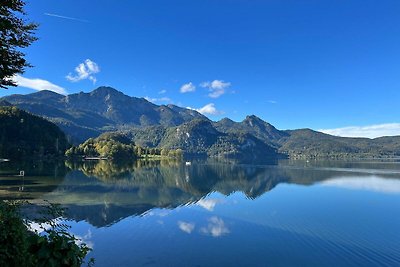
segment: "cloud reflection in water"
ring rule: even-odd
[[[384,193],[400,193],[400,180],[396,179],[389,179],[383,178],[376,176],[372,176],[367,178],[353,177],[340,178],[332,179],[321,182],[322,185],[327,186],[331,186],[349,189],[358,190],[364,190],[377,192]]]
[[[194,229],[195,228],[195,224],[193,223],[186,222],[182,221],[178,221],[178,225],[180,229],[181,230],[186,233],[191,234],[191,233]]]
[[[209,222],[207,227],[202,227],[201,230],[202,233],[213,236],[214,237],[219,237],[227,234],[230,233],[230,232],[225,223],[222,219],[215,216],[213,216],[207,221]]]
[[[221,202],[220,200],[216,199],[200,199],[196,204],[200,206],[209,211],[213,211],[216,205],[217,204]]]

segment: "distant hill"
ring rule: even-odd
[[[37,157],[41,158],[49,156],[63,156],[69,145],[63,132],[54,124],[44,119],[26,112],[15,107],[5,106],[0,107],[0,158],[9,158],[14,159],[28,157]]]
[[[114,131],[120,131],[128,134],[133,141],[140,146],[176,149],[180,148],[184,150],[186,154],[198,154],[203,155],[253,159],[279,157],[283,154],[293,158],[304,158],[327,157],[339,158],[346,157],[400,157],[400,136],[371,139],[365,138],[348,138],[333,136],[309,129],[289,130],[283,131],[278,129],[254,115],[247,116],[242,122],[236,122],[226,118],[214,123],[201,114],[193,110],[171,105],[156,105],[142,98],[130,97],[110,87],[100,87],[89,93],[81,93],[64,96],[50,91],[42,91],[26,95],[11,95],[0,99],[0,105],[5,106],[15,105],[20,108],[43,117],[58,125],[74,143],[80,143],[92,137],[96,137],[105,132]]]
[[[332,157],[336,158],[349,157],[400,157],[400,136],[384,137],[372,139],[366,138],[356,138],[338,137],[307,129],[306,129],[284,131],[288,135],[278,141],[279,149],[280,152],[288,155],[293,158],[305,158]]]
[[[356,157],[400,157],[400,136],[384,137],[372,139],[366,138],[353,138],[339,137],[330,135],[309,129],[288,130],[284,131],[278,130],[273,126],[254,115],[251,115],[241,122],[235,122],[227,118],[214,123],[215,128],[226,133],[247,133],[252,135],[267,144],[277,149],[279,153],[286,155],[292,158],[313,158],[328,157],[333,158]]]

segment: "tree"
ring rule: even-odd
[[[34,31],[36,30],[38,25],[34,23],[27,22],[23,17],[26,14],[24,10],[25,3],[21,0],[1,0],[0,9],[0,88],[7,88],[7,86],[16,86],[17,84],[11,78],[16,74],[22,74],[26,67],[32,67],[25,59],[25,54],[18,49],[29,47],[28,46],[37,39],[34,35]]]
[[[165,156],[163,157],[168,156],[169,152],[169,150],[165,148],[162,148],[161,151],[161,156]]]

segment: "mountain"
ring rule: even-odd
[[[284,131],[278,130],[272,125],[253,115],[247,117],[241,122],[235,122],[227,118],[214,123],[215,128],[224,133],[238,133],[238,132],[250,134],[267,144],[277,149],[279,153],[286,155],[292,158],[313,158],[328,157],[332,158],[355,157],[396,157],[400,156],[400,136],[384,137],[372,139],[366,138],[351,138],[334,136],[309,129],[288,130]]]
[[[15,107],[10,107],[4,106],[0,108],[0,158],[8,158],[15,159],[33,157],[37,157],[41,158],[49,156],[63,156],[65,151],[69,145],[63,132],[54,124],[44,119],[26,112]]]
[[[22,109],[45,118],[59,126],[74,143],[80,143],[91,137],[98,137],[102,132],[121,131],[129,135],[132,140],[140,146],[176,149],[181,148],[188,154],[198,154],[202,155],[252,159],[279,157],[283,154],[293,158],[305,158],[328,157],[338,158],[347,157],[400,157],[400,136],[371,139],[365,138],[349,138],[333,136],[309,129],[287,130],[283,131],[278,129],[254,115],[247,116],[242,122],[236,122],[226,118],[216,122],[210,121],[208,118],[193,110],[171,105],[156,105],[142,98],[130,97],[110,87],[100,87],[90,92],[73,94],[65,96],[49,91],[42,91],[26,95],[13,95],[0,98],[0,106],[15,105]]]
[[[5,106],[3,107],[7,106],[11,106],[13,105],[5,100],[1,99],[0,100],[0,105],[1,107]]]
[[[100,87],[89,93],[82,92],[65,96],[49,91],[41,91],[26,95],[13,95],[4,97],[0,99],[2,101],[6,101],[22,109],[46,118],[56,124],[75,142],[81,142],[91,137],[97,136],[101,133],[107,131],[127,128],[135,126],[141,126],[160,125],[169,127],[179,125],[195,118],[206,119],[206,117],[193,110],[181,108],[173,105],[164,105],[158,106],[142,98],[131,97],[124,94],[111,87]]]
[[[205,156],[229,158],[250,161],[256,161],[269,160],[278,157],[277,150],[249,133],[240,132],[224,133],[217,130],[209,120],[198,119],[193,120],[174,127],[153,126],[144,128],[134,128],[127,132],[136,144],[142,146],[157,147],[171,149],[182,149],[186,155],[197,156]]]
[[[235,122],[227,118],[225,118],[219,121],[214,123],[215,128],[220,131],[226,133],[245,133],[253,135],[267,144],[277,148],[279,140],[289,135],[286,132],[278,130],[272,125],[264,121],[258,117],[254,115],[250,115],[245,118],[242,122]]]

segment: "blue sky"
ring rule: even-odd
[[[35,66],[18,78],[21,86],[0,91],[0,96],[16,93],[28,93],[37,90],[46,88],[69,93],[86,92],[103,85],[111,86],[131,96],[145,97],[157,104],[172,103],[181,106],[199,109],[213,120],[229,117],[237,121],[243,120],[247,114],[254,114],[271,123],[280,129],[308,128],[317,129],[335,129],[335,134],[349,135],[349,127],[339,133],[336,128],[352,126],[353,135],[363,135],[363,131],[379,128],[377,136],[388,134],[400,134],[400,1],[339,0],[335,1],[270,0],[258,1],[233,0],[229,1],[216,0],[166,1],[123,1],[31,0],[27,6],[28,18],[40,24],[37,35],[40,39],[25,50],[28,60]],[[80,66],[80,71],[74,70]]]

